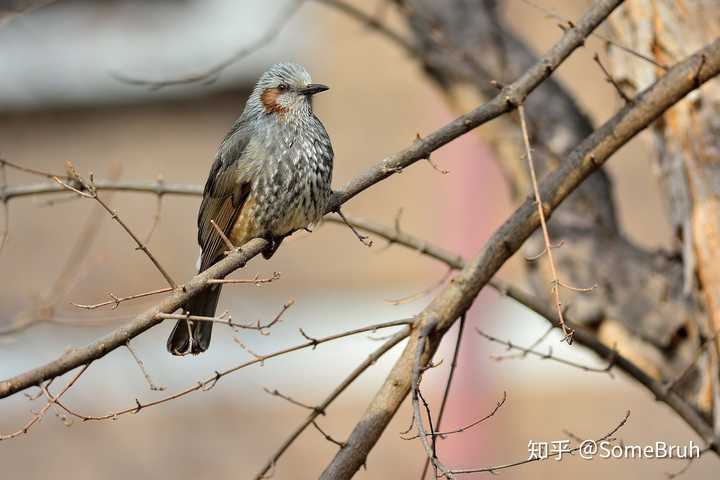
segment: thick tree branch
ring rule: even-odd
[[[589,34],[616,8],[621,4],[623,0],[599,0],[572,28],[568,28],[560,40],[516,81],[505,87],[491,100],[472,111],[458,118],[444,127],[414,142],[412,146],[387,158],[381,162],[380,167],[376,166],[356,178],[342,190],[335,193],[329,211],[335,211],[338,206],[385,177],[397,172],[418,160],[428,158],[432,152],[448,143],[452,140],[485,123],[517,108],[533,90],[545,80],[578,48],[582,45]]]
[[[583,44],[585,39],[623,0],[599,0],[574,27],[567,29],[559,42],[518,80],[505,88],[492,100],[421,139],[414,141],[410,147],[388,157],[351,181],[331,197],[328,212],[337,210],[344,203],[371,186],[418,161],[427,157],[435,150],[482,124],[514,109],[564,61],[572,52]],[[139,315],[129,324],[85,347],[71,350],[52,362],[4,381],[0,382],[0,399],[102,357],[163,320],[157,318],[157,313],[171,313],[178,309],[192,297],[207,287],[209,279],[222,278],[245,264],[260,253],[268,245],[264,239],[253,239],[207,270],[197,275],[157,305]],[[102,188],[99,181],[97,188]]]
[[[410,390],[414,355],[417,348],[418,333],[430,319],[437,319],[437,326],[422,356],[423,365],[427,365],[445,333],[462,314],[468,310],[479,292],[505,262],[539,226],[539,219],[534,202],[528,199],[494,234],[480,253],[462,271],[446,289],[438,295],[418,317],[414,333],[405,349],[348,439],[346,448],[339,451],[323,473],[322,479],[350,478],[365,461],[368,454]],[[546,177],[540,184],[541,197],[546,200],[543,209],[547,217],[589,175],[600,167],[610,156],[680,99],[709,79],[720,73],[720,38],[684,61],[676,65],[654,84],[634,98],[633,104],[625,107],[574,149],[560,167]],[[703,435],[705,441],[717,448],[714,438]],[[594,11],[605,2],[595,3]]]
[[[313,409],[298,427],[295,428],[270,457],[254,478],[258,480],[265,478],[266,475],[290,446],[300,435],[319,415],[324,414],[326,410],[334,400],[358,378],[365,370],[378,361],[381,356],[403,340],[409,335],[410,329],[406,328],[396,333],[371,354],[348,375],[318,406]]]
[[[600,341],[593,332],[573,321],[570,315],[567,322],[575,332],[574,339],[577,343],[594,352],[598,357],[611,362],[611,366],[622,371],[647,389],[657,401],[663,402],[676,412],[689,426],[708,442],[713,451],[720,453],[720,439],[714,438],[712,426],[683,398],[672,390],[670,386],[654,379],[629,359]],[[415,250],[424,255],[435,259],[454,269],[463,269],[467,264],[463,257],[411,235],[387,226],[361,219],[348,217],[349,221],[359,228],[373,234],[378,235],[393,243]],[[514,300],[542,317],[556,328],[561,328],[556,313],[545,301],[514,286],[492,279],[488,283],[500,293]],[[329,217],[328,219],[335,223],[341,223],[337,218]]]

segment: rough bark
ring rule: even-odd
[[[704,321],[703,303],[710,300],[683,290],[685,265],[682,256],[643,248],[628,239],[616,214],[615,201],[611,178],[600,168],[554,213],[549,225],[553,240],[563,240],[563,247],[553,251],[563,279],[575,286],[599,286],[590,293],[563,292],[563,297],[575,319],[593,330],[610,346],[617,343],[618,349],[658,380],[674,379],[683,371],[702,341],[702,331],[694,326]],[[461,92],[469,87],[482,98],[492,95],[495,88],[492,81],[503,83],[516,76],[538,57],[504,21],[499,2],[492,0],[450,0],[443,2],[428,0],[407,0],[399,3],[417,43],[427,53],[424,57],[426,70],[453,102],[461,105]],[[556,167],[563,156],[593,130],[593,125],[568,89],[552,78],[528,96],[526,107],[540,171],[546,172]],[[531,190],[519,136],[519,128],[510,116],[504,116],[485,137],[494,148],[515,200],[522,201]],[[677,389],[706,415],[711,413],[711,404],[702,400],[703,384],[707,384],[707,377],[699,370]],[[536,293],[550,300],[551,276],[545,260],[526,263],[528,280]],[[663,59],[670,65],[709,42],[710,38],[687,46],[676,57]],[[543,240],[537,233],[528,241],[527,252],[533,254],[543,250]],[[622,51],[625,62],[646,68],[657,69],[650,63]],[[640,87],[645,88],[663,72],[661,68]],[[708,205],[702,218],[711,216],[712,205]]]
[[[720,249],[720,84],[713,82],[673,107],[652,128],[657,178],[665,198],[665,210],[673,229],[676,244],[685,268],[684,291],[690,299],[699,298],[705,304],[706,315],[688,316],[686,326],[706,337],[712,336],[720,327],[720,262],[716,259]],[[662,65],[669,65],[720,35],[720,4],[713,0],[678,1],[672,0],[634,0],[627,3],[611,21],[614,34],[621,43],[654,59]],[[635,62],[611,46],[610,51],[614,76],[624,89],[630,93],[645,88],[664,72],[650,62]],[[697,400],[705,412],[714,411],[716,430],[720,427],[718,379],[718,350],[720,339],[716,339],[714,347],[709,349],[698,364],[701,380]]]
[[[321,476],[323,480],[351,478],[364,463],[370,450],[375,444],[411,388],[412,373],[420,338],[429,325],[433,328],[420,359],[422,366],[427,366],[445,333],[470,307],[480,291],[540,225],[540,219],[534,199],[528,198],[491,237],[483,248],[416,318],[409,342],[348,439]],[[720,71],[720,39],[700,52],[677,65],[651,87],[637,96],[634,104],[624,108],[573,149],[563,163],[540,183],[544,212],[547,217],[620,148],[697,85],[697,79],[712,77]],[[700,434],[714,452],[720,448],[712,431],[693,410]]]

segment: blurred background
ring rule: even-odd
[[[356,174],[451,120],[453,113],[413,59],[354,19],[317,2],[307,1],[272,40],[223,72],[217,81],[152,90],[118,81],[118,76],[161,80],[199,72],[268,34],[290,2],[210,0],[101,1],[64,0],[0,20],[0,156],[25,167],[62,173],[70,160],[84,176],[203,184],[219,142],[239,113],[257,77],[272,63],[289,60],[304,64],[316,80],[332,88],[315,99],[315,110],[330,134],[336,153],[333,185],[339,188]],[[215,388],[112,421],[65,424],[50,414],[24,436],[0,444],[0,465],[9,478],[210,478],[251,478],[308,412],[262,391],[267,386],[308,404],[317,404],[378,345],[377,334],[353,337],[274,359],[223,378]],[[528,442],[567,439],[566,429],[583,438],[596,438],[611,430],[630,409],[631,419],[618,435],[628,444],[699,442],[694,433],[641,388],[619,374],[589,373],[533,358],[499,361],[490,358],[505,351],[476,335],[474,327],[526,346],[545,332],[546,322],[489,290],[480,295],[469,316],[458,369],[444,425],[452,429],[486,415],[507,391],[508,401],[494,417],[474,429],[441,441],[439,449],[446,464],[461,467],[499,465],[528,458]],[[8,377],[55,358],[69,347],[83,345],[127,321],[158,299],[152,298],[89,313],[73,307],[70,302],[87,304],[165,286],[163,278],[94,202],[63,194],[20,198],[9,203],[8,241],[0,256],[0,329],[43,318],[52,320],[0,337],[0,377]],[[269,335],[239,334],[254,352],[267,353],[302,341],[298,328],[318,337],[373,323],[409,317],[423,308],[430,296],[396,306],[388,302],[423,290],[442,279],[446,267],[396,245],[386,249],[381,238],[367,249],[344,227],[327,223],[312,233],[294,234],[270,261],[257,259],[233,277],[267,276],[280,271],[283,278],[266,286],[226,286],[219,306],[240,322],[269,321],[290,298],[296,302]],[[401,211],[401,229],[469,257],[476,252],[514,208],[496,162],[479,136],[470,133],[432,155],[446,176],[423,161],[364,192],[345,206],[346,213],[392,225]],[[164,196],[156,229],[157,197],[147,194],[119,193],[103,195],[142,238],[154,229],[148,245],[173,277],[184,281],[192,276],[197,254],[195,221],[198,197]],[[623,222],[631,239],[647,247],[665,247],[670,237],[642,135],[609,162]],[[210,352],[196,358],[171,358],[164,345],[171,326],[167,321],[132,342],[154,381],[173,392],[252,357],[233,340],[231,331],[217,326]],[[87,414],[105,413],[164,395],[150,390],[129,352],[121,348],[95,364],[65,397],[66,403]],[[570,458],[519,467],[505,473],[511,478],[655,477],[684,468],[683,460],[585,460]],[[407,401],[355,478],[418,478],[424,456],[420,442],[400,439],[412,416]],[[591,60],[594,53],[604,54],[602,43],[591,39],[557,73],[597,125],[621,106]],[[345,439],[401,350],[398,346],[371,368],[320,417],[319,423],[333,438]],[[310,427],[279,461],[273,478],[315,479],[338,449]],[[517,0],[501,1],[507,20],[538,53],[560,38],[557,21]],[[21,427],[40,404],[17,394],[0,404],[0,432],[7,433]],[[452,332],[438,357],[446,360],[427,374],[423,386],[432,405],[437,408],[450,361]],[[568,347],[552,334],[547,341],[557,355],[589,365],[605,365],[578,346]],[[589,1],[543,0],[542,5],[574,19],[589,5]],[[522,258],[507,263],[499,277],[522,285]],[[715,466],[716,459],[704,458],[683,475],[703,479]],[[8,169],[10,187],[44,180]],[[401,32],[405,27],[390,9],[383,14],[389,25]],[[372,13],[381,2],[356,2],[351,3]]]

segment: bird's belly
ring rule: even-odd
[[[322,198],[308,196],[304,198],[300,196],[288,202],[282,210],[278,212],[277,217],[268,225],[268,229],[271,234],[277,236],[282,236],[290,233],[296,230],[306,228],[318,222],[324,212],[324,208],[326,203]]]
[[[329,195],[329,187],[326,192],[313,192],[309,189],[295,195],[276,197],[266,197],[262,199],[253,197],[246,202],[231,232],[229,238],[234,245],[239,246],[256,237],[266,237],[270,235],[280,237],[292,233],[293,231],[309,227],[317,223],[323,216]]]
[[[302,208],[293,208],[284,215],[272,226],[271,231],[272,235],[281,236],[296,230],[305,228],[310,226],[318,221],[317,215],[315,213]]]

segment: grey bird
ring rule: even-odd
[[[206,183],[198,215],[198,242],[202,250],[198,272],[202,272],[223,258],[227,246],[212,224],[211,219],[236,247],[260,236],[270,243],[262,256],[270,258],[285,237],[299,229],[308,228],[317,223],[325,213],[331,193],[333,151],[329,137],[323,125],[312,111],[312,95],[329,89],[324,85],[312,83],[310,75],[303,66],[292,63],[280,63],[272,66],[260,77],[240,116],[220,145]],[[213,322],[180,320],[176,324],[167,342],[167,350],[174,355],[198,354],[208,349]],[[215,284],[189,300],[183,309],[192,316],[214,316],[222,284]]]

